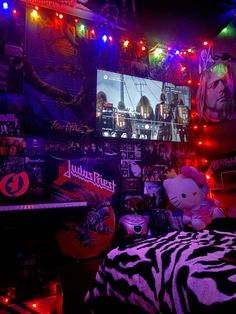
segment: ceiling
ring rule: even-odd
[[[167,43],[171,42],[183,45],[195,45],[206,39],[210,39],[214,37],[230,22],[234,19],[236,11],[236,0],[147,0],[87,0],[86,6],[98,13],[103,13],[103,9],[105,5],[109,4],[118,8],[119,12],[119,17],[117,24],[124,27],[134,35],[143,36],[154,41],[160,40]]]

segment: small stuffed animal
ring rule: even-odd
[[[199,230],[203,229],[214,219],[220,217],[224,217],[224,212],[217,206],[219,205],[216,201],[212,199],[207,197],[209,190],[209,186],[206,179],[204,173],[197,172],[196,168],[189,166],[185,166],[181,168],[181,173],[174,178],[166,179],[163,183],[165,190],[172,205],[173,205],[178,209],[184,210],[183,217],[183,223],[191,226],[195,230]]]

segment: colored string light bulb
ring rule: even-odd
[[[127,48],[128,48],[129,44],[129,40],[125,40],[123,44],[124,47]]]
[[[9,6],[7,2],[3,2],[2,5],[3,9],[6,10],[10,7]]]
[[[105,43],[107,40],[107,35],[104,34],[102,37],[103,42]]]

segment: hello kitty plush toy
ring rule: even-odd
[[[165,190],[172,205],[173,205],[178,209],[184,210],[183,217],[183,223],[190,226],[197,231],[203,229],[215,218],[224,217],[224,213],[218,206],[217,202],[213,199],[207,197],[209,190],[209,186],[206,179],[205,174],[197,171],[196,168],[189,166],[185,166],[181,169],[181,173],[174,178],[166,179],[163,183]]]

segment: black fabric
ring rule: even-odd
[[[236,218],[226,217],[224,218],[217,218],[212,221],[207,227],[208,230],[217,230],[233,232],[236,231]]]
[[[129,244],[118,247],[109,252],[98,270],[94,286],[88,292],[85,299],[86,303],[93,305],[102,298],[107,302],[111,297],[125,306],[130,305],[137,307],[142,311],[152,314],[161,313],[165,314],[170,313],[225,313],[236,304],[236,265],[230,261],[234,258],[228,259],[224,257],[236,251],[236,232],[217,230],[203,230],[198,232],[172,232],[162,237],[139,240]],[[227,226],[226,219],[224,225],[222,219],[220,227],[229,228],[230,222]]]

